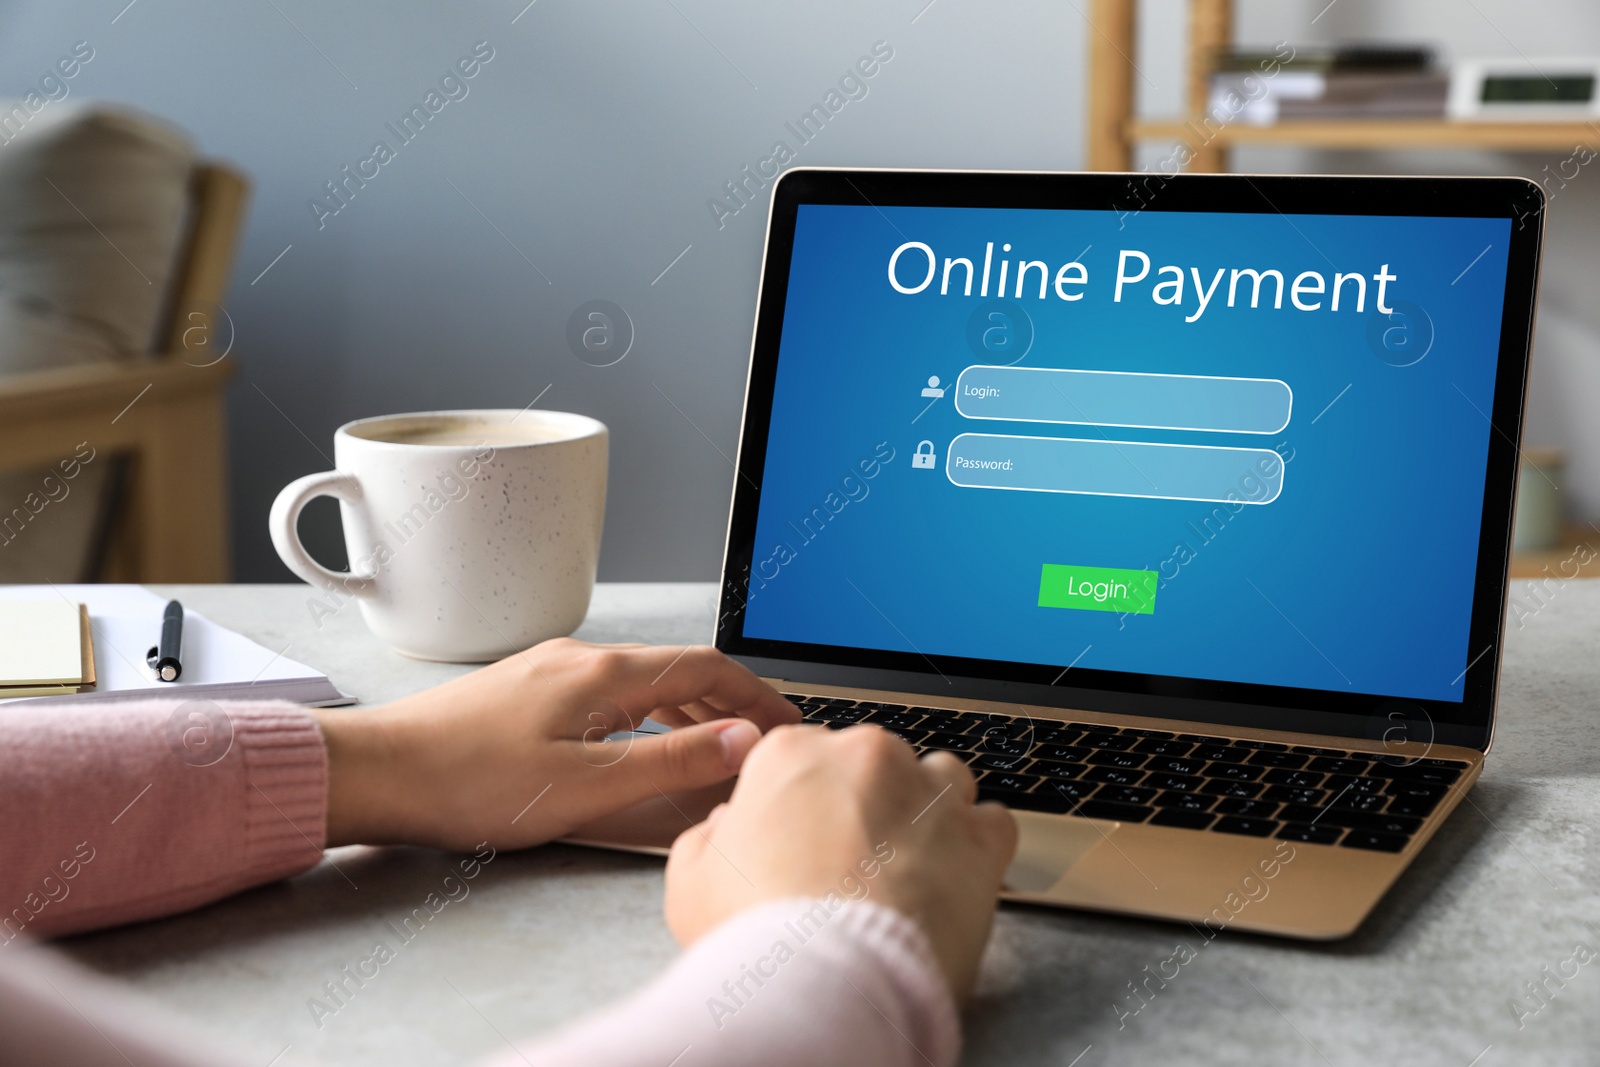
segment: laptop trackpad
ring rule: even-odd
[[[1117,832],[1117,826],[1095,823],[1082,819],[1071,819],[1014,809],[1012,814],[1020,830],[1017,852],[1005,875],[1004,886],[1008,890],[1025,893],[1042,893],[1048,891],[1091,849],[1105,842]]]

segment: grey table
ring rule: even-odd
[[[1002,907],[975,1001],[967,1011],[968,1064],[1102,1064],[1551,1065],[1600,1063],[1600,959],[1581,967],[1569,961],[1580,943],[1600,952],[1600,722],[1600,583],[1580,581],[1518,591],[1528,613],[1509,635],[1499,736],[1479,786],[1356,936],[1339,944],[1311,945],[1225,932],[1205,947],[1188,927],[1026,907]],[[316,1019],[307,1004],[336,973],[394,936],[388,928],[440,886],[455,857],[423,849],[343,849],[334,854],[348,881],[325,862],[306,874],[182,916],[69,940],[65,950],[98,971],[123,979],[266,1064],[456,1064],[505,1048],[503,1036],[543,1031],[625,993],[658,972],[676,952],[660,916],[661,863],[648,858],[549,845],[496,857],[460,902],[450,905],[334,1015]],[[315,627],[304,587],[166,587],[214,619],[319,668],[364,702],[380,702],[451,677],[462,668],[403,660],[370,637],[352,608]],[[579,637],[674,642],[706,640],[714,613],[712,585],[602,585]],[[1172,954],[1183,941],[1198,955],[1133,1015],[1130,985]],[[1534,1000],[1525,983],[1543,981],[1546,999]]]

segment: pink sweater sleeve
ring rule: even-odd
[[[741,913],[710,933],[644,989],[544,1040],[523,1043],[489,1067],[664,1067],[737,1067],[758,1063],[766,1067],[853,1067],[947,1067],[957,1061],[960,1045],[959,1015],[921,929],[901,913],[869,902],[849,903],[834,897],[829,901],[797,898],[775,901]]]
[[[545,1040],[530,1040],[484,1067],[803,1067],[950,1067],[957,1059],[960,1041],[956,1010],[923,936],[909,918],[867,902],[845,904],[834,913],[823,900],[788,899],[738,914],[691,948],[670,969],[639,992]],[[0,952],[0,1063],[71,1067],[223,1067],[246,1062],[214,1048],[160,1008],[39,948],[23,946]]]
[[[118,705],[37,704],[0,707],[0,901],[19,903],[0,919],[0,951],[20,935],[49,936],[170,914],[309,868],[320,859],[326,821],[327,761],[320,733],[308,712],[290,705],[162,702]],[[724,1067],[758,1062],[771,1067],[817,1064],[948,1067],[958,1056],[960,1039],[956,1010],[924,936],[911,920],[887,907],[832,898],[779,900],[739,914],[706,936],[662,975],[633,996],[544,1040],[531,1041],[493,1067],[586,1065]],[[55,964],[13,951],[0,959],[0,1062],[114,1064],[106,1037],[126,1034],[152,1067],[221,1061],[191,1058],[178,1031],[152,1027],[117,989],[94,994],[89,1007],[74,1006],[79,981]]]
[[[320,733],[308,711],[291,705],[170,700],[108,704],[28,703],[0,707],[0,876],[0,945],[22,934],[47,937],[176,913],[311,867],[320,860],[325,831],[328,762]]]

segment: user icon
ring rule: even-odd
[[[940,379],[936,376],[929,376],[927,386],[921,390],[921,396],[927,398],[943,398],[945,394],[945,390],[940,387]]]

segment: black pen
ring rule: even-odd
[[[184,610],[180,602],[172,600],[164,608],[159,644],[150,648],[147,657],[147,662],[160,681],[175,682],[182,674],[181,653]]]

